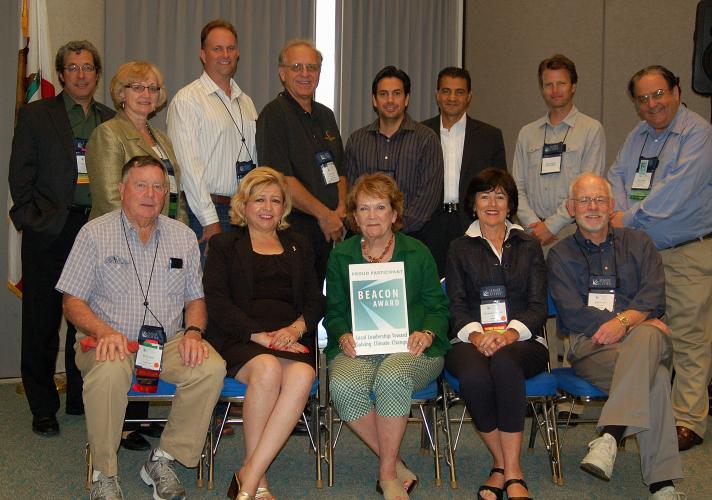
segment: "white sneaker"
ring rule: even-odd
[[[687,498],[686,494],[678,491],[672,486],[668,486],[659,490],[655,493],[649,495],[649,500],[683,500]]]
[[[604,433],[603,435],[589,443],[589,451],[579,465],[585,471],[605,481],[610,481],[617,452],[617,444],[615,438],[608,433]]]

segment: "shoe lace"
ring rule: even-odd
[[[95,484],[96,484],[95,494],[91,498],[102,498],[106,497],[113,498],[111,497],[123,498],[123,496],[119,485],[117,476],[108,477],[102,474],[100,474],[98,479]]]
[[[170,486],[179,484],[179,481],[175,472],[172,466],[172,461],[163,457],[155,457],[155,460],[152,464],[152,476],[156,476],[153,480],[157,479],[159,484],[163,486]]]

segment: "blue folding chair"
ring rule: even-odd
[[[214,486],[214,480],[215,458],[225,425],[236,425],[244,423],[242,417],[230,415],[230,411],[233,405],[240,405],[244,403],[247,385],[242,383],[231,377],[225,377],[223,388],[219,397],[211,424],[208,431],[208,437],[206,443],[206,451],[203,458],[208,472],[208,489],[212,490]],[[315,376],[310,392],[309,403],[311,414],[308,418],[306,412],[302,412],[302,419],[305,423],[312,450],[316,453],[316,479],[318,488],[322,488],[321,479],[322,475],[321,468],[321,449],[320,427],[318,422],[319,410],[319,378]]]
[[[434,460],[435,482],[436,486],[442,486],[440,460],[440,447],[438,429],[438,410],[440,395],[437,381],[435,379],[423,389],[412,394],[411,406],[418,410],[419,417],[412,417],[408,418],[409,423],[417,422],[422,424],[421,435],[421,453],[427,454],[429,450],[433,452]],[[324,446],[325,450],[324,459],[327,463],[328,479],[328,486],[334,486],[334,451],[344,423],[337,415],[329,397],[327,387],[327,404],[324,410],[324,435],[325,441]],[[333,424],[338,423],[338,428],[334,434]],[[374,398],[373,393],[370,398]]]
[[[131,388],[128,393],[128,402],[135,402],[153,403],[157,402],[170,403],[175,395],[176,386],[161,379],[159,379],[157,390],[155,393],[150,393],[140,392],[133,390],[133,386],[136,382],[135,374],[132,379]],[[90,490],[93,477],[93,462],[89,442],[85,447],[85,458],[87,466],[86,471],[86,488]],[[147,417],[138,419],[124,419],[128,423],[166,423],[168,418],[164,417],[155,418]],[[202,488],[204,479],[202,467],[198,467],[197,476],[197,486]]]
[[[558,394],[556,388],[556,381],[551,373],[544,372],[526,380],[525,385],[526,400],[531,406],[533,413],[529,447],[532,452],[537,428],[542,438],[549,457],[549,461],[553,483],[563,486],[563,478],[560,459],[558,433],[556,422],[556,398]],[[448,371],[444,370],[442,381],[443,398],[442,402],[443,416],[443,424],[447,427],[445,433],[449,455],[450,475],[450,482],[453,489],[458,488],[455,455],[464,421],[471,419],[466,416],[466,409],[460,395],[460,387],[459,380]],[[450,416],[450,407],[459,403],[463,403],[461,416],[455,420],[458,424],[457,432],[453,441],[451,426],[453,421]]]

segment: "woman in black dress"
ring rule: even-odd
[[[292,431],[305,406],[315,374],[313,365],[314,331],[324,311],[324,301],[315,273],[311,247],[305,238],[289,229],[285,220],[291,209],[291,197],[283,176],[271,168],[258,167],[245,176],[231,202],[232,224],[239,226],[236,231],[218,234],[210,239],[208,255],[203,279],[209,320],[206,337],[227,362],[227,374],[248,386],[243,407],[243,426],[246,450],[243,465],[234,475],[228,496],[243,499],[270,499],[274,497],[267,488],[266,471]]]

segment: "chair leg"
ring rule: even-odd
[[[213,490],[214,488],[215,457],[217,450],[215,431],[215,418],[213,417],[209,430],[208,436],[207,449],[208,486],[208,490]]]
[[[323,488],[322,471],[322,459],[320,414],[320,410],[318,398],[316,399],[312,399],[311,406],[311,418],[307,426],[312,428],[312,431],[314,435],[313,443],[315,446],[316,468],[316,487],[319,489]]]
[[[532,410],[532,423],[531,427],[528,448],[528,453],[533,453],[535,443],[536,435],[536,431],[539,423],[539,419],[537,411],[537,403],[532,402],[530,403]]]
[[[326,427],[325,450],[328,469],[328,486],[333,488],[334,480],[334,450],[335,442],[333,434],[333,409],[331,403],[327,404],[325,413]]]
[[[450,471],[450,485],[451,489],[457,489],[458,487],[456,472],[455,454],[452,441],[452,434],[449,411],[449,391],[447,391],[444,382],[443,385],[443,396],[442,400],[443,416],[443,430],[446,438],[447,454],[447,458],[446,462],[448,463]]]
[[[440,462],[440,439],[438,429],[438,409],[437,405],[434,401],[431,405],[431,416],[434,449],[435,471],[435,484],[438,488],[442,486],[442,482]]]
[[[87,490],[89,490],[93,481],[93,461],[90,446],[88,442],[85,447],[85,459],[87,467],[86,468],[86,481],[85,486]]]

